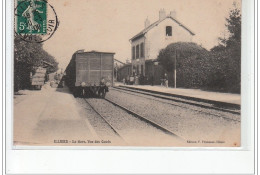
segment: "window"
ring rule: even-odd
[[[135,46],[133,46],[132,49],[132,58],[134,61],[135,57]]]
[[[166,36],[172,36],[172,26],[166,26]]]
[[[141,75],[144,75],[144,72],[143,65],[141,65]]]
[[[139,57],[143,58],[144,56],[144,43],[141,43],[140,47],[142,48],[140,48],[141,52],[141,56]]]
[[[138,60],[139,56],[139,45],[137,45],[136,48],[136,57]]]

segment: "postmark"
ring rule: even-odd
[[[56,13],[52,5],[50,5],[47,1],[43,0],[17,0],[17,5],[15,9],[15,34],[20,36],[23,41],[40,43],[45,41],[51,38],[57,29],[59,24],[58,18]]]

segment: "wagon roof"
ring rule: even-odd
[[[172,19],[174,21],[186,30],[192,35],[195,35],[192,31],[185,26],[177,20],[169,15],[164,18],[153,23],[149,26],[144,29],[140,32],[130,39],[130,41],[135,40],[135,39],[140,37],[156,26],[161,22],[168,18]]]

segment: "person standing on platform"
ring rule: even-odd
[[[164,78],[165,83],[165,87],[168,88],[168,77],[167,73],[165,73]]]

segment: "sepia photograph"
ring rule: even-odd
[[[105,148],[109,146],[130,147],[241,147],[241,28],[242,0],[78,0],[14,0],[12,78],[12,103],[13,107],[12,132],[12,143],[15,149],[21,146],[83,146],[92,147],[100,146]]]

